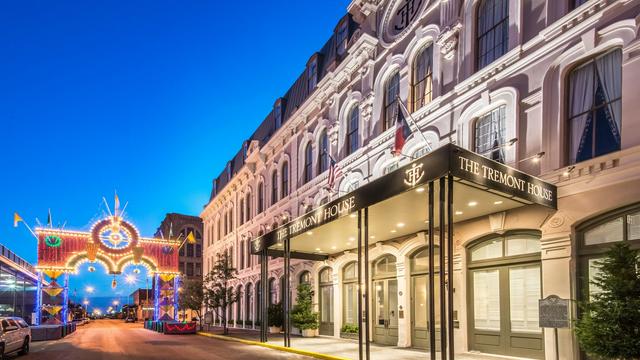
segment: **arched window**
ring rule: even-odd
[[[412,81],[412,96],[413,102],[412,110],[416,111],[431,101],[432,97],[432,69],[433,47],[430,45],[421,50],[414,61]]]
[[[396,119],[396,114],[398,105],[399,89],[399,73],[400,72],[396,71],[388,78],[385,90],[384,105],[384,126],[383,130],[386,130],[394,126]]]
[[[236,326],[244,324],[243,323],[242,308],[243,292],[243,288],[241,284],[237,286],[237,294],[236,313],[235,322]]]
[[[622,53],[619,48],[592,59],[571,71],[568,78],[569,100],[568,112],[569,132],[569,162],[572,164],[620,150],[621,146],[621,91]]]
[[[220,240],[222,237],[222,226],[220,218],[218,218],[216,227],[217,233],[216,240]]]
[[[264,202],[264,183],[261,182],[258,186],[257,191],[258,189],[258,194],[257,213],[259,214],[263,212],[265,203]]]
[[[328,170],[329,162],[329,150],[328,137],[325,129],[320,136],[319,142],[318,163],[318,174],[322,174],[324,171]]]
[[[358,314],[357,305],[357,262],[351,262],[344,267],[342,275],[343,281],[343,292],[344,296],[343,307],[343,324],[357,324],[357,318]]]
[[[359,147],[358,131],[359,125],[359,109],[357,105],[354,105],[351,109],[348,115],[347,130],[347,136],[346,140],[347,146],[347,155],[354,153]]]
[[[396,266],[396,260],[395,256],[391,255],[385,255],[380,258],[374,262],[373,269],[373,276],[377,278],[382,277],[394,277],[397,275]]]
[[[299,276],[299,283],[302,284],[310,284],[311,280],[309,271],[303,271]]]
[[[251,197],[251,193],[250,192],[246,194],[245,204],[246,208],[245,211],[246,217],[245,221],[249,221],[251,218],[251,201],[252,201]]]
[[[288,196],[289,192],[289,171],[288,162],[284,162],[282,166],[282,171],[281,169],[282,175],[282,198]]]
[[[505,161],[506,125],[506,106],[502,105],[477,119],[475,123],[474,131],[475,135],[475,149],[476,153],[502,163],[506,162]]]
[[[470,347],[474,350],[514,356],[524,351],[540,358],[544,357],[543,335],[539,324],[538,301],[541,297],[541,252],[539,232],[531,231],[514,231],[501,235],[491,235],[472,243],[467,252],[470,284],[467,303],[470,304],[468,322],[471,328],[471,339],[487,339],[482,341],[471,340]],[[511,340],[518,337],[517,343]],[[526,350],[522,344],[527,344]]]
[[[229,230],[230,232],[233,231],[234,227],[234,209],[232,205],[229,211]]]
[[[271,201],[271,205],[277,204],[278,200],[278,184],[277,171],[274,170],[272,177],[271,186],[272,184]]]
[[[506,53],[508,49],[509,11],[509,0],[482,0],[479,4],[477,10],[477,20],[476,37],[477,43],[476,47],[477,51],[477,61],[476,66],[478,70],[483,68],[497,59]]]
[[[240,225],[244,224],[245,220],[245,201],[242,197],[242,199],[240,199],[239,210],[239,221]]]
[[[640,203],[611,212],[595,219],[590,220],[582,224],[577,228],[578,250],[580,257],[579,274],[579,284],[581,288],[579,294],[588,294],[591,296],[601,291],[591,281],[599,274],[599,266],[598,261],[603,257],[605,252],[614,244],[620,242],[628,243],[632,249],[640,249]]]
[[[311,142],[310,142],[305,146],[304,155],[304,183],[310,182],[313,177],[312,160],[313,158]]]
[[[239,270],[242,270],[244,267],[245,262],[244,257],[245,250],[244,241],[240,241],[239,250],[239,262],[238,266]]]
[[[252,265],[253,260],[252,262],[251,244],[251,239],[247,240],[247,250],[246,248],[247,254],[247,267],[250,268],[251,268],[253,264]]]

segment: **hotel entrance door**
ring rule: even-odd
[[[373,338],[374,342],[385,345],[397,345],[398,341],[398,312],[397,279],[386,279],[384,280],[375,280],[373,284],[375,292],[374,306],[375,314],[373,328]]]

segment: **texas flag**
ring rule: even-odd
[[[396,117],[395,128],[395,139],[393,151],[394,156],[400,155],[403,147],[407,139],[411,133],[411,130],[408,123],[406,119],[406,115],[403,108],[400,103],[400,101],[398,98],[397,103]]]

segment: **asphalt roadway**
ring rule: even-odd
[[[205,359],[209,360],[216,359],[310,359],[303,356],[236,342],[219,340],[197,335],[165,335],[144,329],[140,323],[134,324],[127,324],[120,320],[98,320],[77,328],[76,332],[59,341],[32,342],[30,355],[22,356],[11,355],[9,359],[76,360],[95,360],[126,359],[130,360],[151,359],[171,360],[176,359],[186,359],[190,360]]]

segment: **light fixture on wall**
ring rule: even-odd
[[[533,163],[537,163],[544,157],[546,153],[544,151],[525,158],[519,161],[522,162],[529,161],[529,160],[533,162]]]
[[[569,177],[571,173],[575,170],[575,166],[571,165],[573,166],[570,166],[566,169],[565,170],[562,174],[564,177]]]

